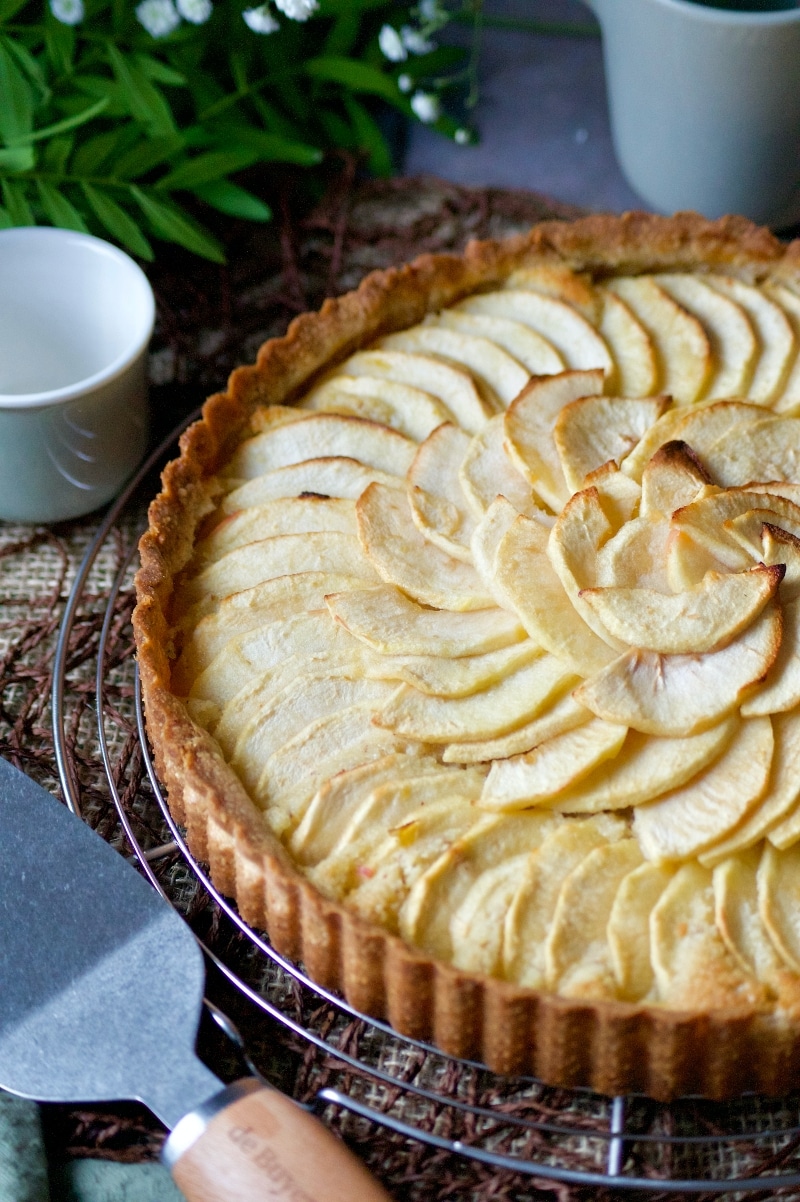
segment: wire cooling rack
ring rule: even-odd
[[[639,1096],[610,1099],[583,1090],[556,1090],[526,1077],[501,1078],[479,1064],[449,1057],[426,1044],[400,1037],[389,1027],[356,1012],[339,997],[317,986],[242,921],[234,905],[216,891],[203,866],[195,861],[172,818],[154,769],[146,738],[137,670],[131,654],[111,656],[109,646],[119,646],[120,624],[129,623],[137,539],[146,522],[144,499],[154,491],[153,471],[174,451],[178,435],[195,413],[154,452],[105,517],[86,552],[70,592],[56,650],[53,690],[54,732],[57,764],[65,797],[72,810],[93,821],[65,733],[72,691],[92,687],[84,672],[78,679],[70,663],[83,609],[100,595],[106,607],[94,664],[95,729],[82,732],[83,745],[100,764],[125,837],[142,873],[192,924],[211,961],[237,992],[254,1021],[267,1016],[286,1027],[306,1048],[319,1050],[339,1075],[340,1087],[319,1088],[313,1101],[318,1110],[371,1131],[370,1122],[443,1153],[455,1154],[486,1167],[540,1180],[610,1190],[610,1194],[644,1189],[655,1195],[751,1195],[800,1197],[800,1093],[776,1100],[748,1095],[723,1105],[690,1098],[666,1107]],[[105,586],[97,587],[97,573],[105,574]]]

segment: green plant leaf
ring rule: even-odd
[[[130,9],[124,0],[111,0],[110,7],[111,20],[115,38],[119,38],[124,28],[126,21],[126,17],[129,17]]]
[[[454,139],[458,130],[464,128],[463,122],[457,121],[447,113],[443,113],[432,126],[436,131],[452,139]],[[470,143],[474,144],[479,140],[472,130],[468,129],[470,136]]]
[[[121,148],[119,143],[123,144],[122,149],[127,149],[131,131],[137,139],[140,133],[135,127],[125,126],[120,129],[108,130],[90,137],[76,148],[72,161],[72,170],[75,176],[81,177],[94,174],[101,168],[102,164]]]
[[[36,224],[35,218],[26,196],[25,186],[22,182],[4,178],[0,182],[5,207],[14,226],[32,226]]]
[[[225,256],[221,245],[211,234],[189,218],[178,206],[149,195],[135,185],[131,185],[130,192],[139,205],[156,235],[168,241],[175,242],[190,251],[214,262],[225,263]]]
[[[7,171],[15,173],[31,170],[35,164],[35,152],[31,146],[17,146],[8,148],[0,148],[0,171]]]
[[[230,100],[230,91],[223,89],[218,81],[205,72],[195,72],[189,74],[187,85],[192,97],[200,122],[208,119],[208,111],[218,104]]]
[[[115,175],[123,179],[134,179],[139,178],[176,155],[182,148],[182,140],[174,138],[144,138],[122,155],[113,165]]]
[[[227,180],[218,180],[193,188],[193,193],[210,206],[230,216],[257,222],[266,222],[271,220],[272,212],[267,204],[249,191]]]
[[[89,232],[84,219],[67,198],[53,185],[41,180],[37,180],[37,188],[42,207],[49,220],[56,226],[81,232]]]
[[[91,185],[84,183],[82,189],[88,203],[97,219],[113,238],[139,257],[149,261],[155,259],[152,247],[137,225],[126,211],[103,191]]]
[[[198,155],[181,163],[166,175],[157,181],[155,186],[160,192],[178,189],[192,189],[198,186],[221,178],[251,165],[260,158],[258,151],[252,148],[243,147],[236,150],[214,151]]]
[[[186,150],[201,149],[206,149],[210,147],[214,141],[213,135],[205,125],[195,124],[187,127],[182,130],[182,137],[183,145]]]
[[[248,86],[247,64],[245,60],[245,55],[240,52],[234,52],[229,55],[229,66],[236,90],[242,92],[246,90]]]
[[[351,52],[357,40],[361,25],[362,15],[357,6],[353,5],[338,14],[324,44],[324,52],[326,56],[346,56]]]
[[[52,137],[83,125],[92,120],[107,108],[109,104],[108,98],[104,98],[80,112],[44,128],[37,130],[31,134],[28,140],[32,142]]]
[[[313,110],[313,104],[308,89],[302,86],[299,81],[289,77],[282,80],[280,84],[280,99],[282,104],[292,115],[295,119],[307,125]]]
[[[28,0],[0,0],[0,22],[11,21],[18,12],[24,7]]]
[[[0,229],[7,229],[13,227],[13,223],[7,210],[0,204]]]
[[[167,64],[149,54],[136,53],[133,60],[136,67],[149,79],[167,86],[187,86],[187,77]]]
[[[319,121],[326,134],[329,144],[338,148],[351,150],[355,149],[354,132],[347,120],[338,113],[328,109],[322,108],[318,116]]]
[[[156,86],[141,72],[129,64],[125,56],[110,42],[107,47],[108,56],[116,78],[129,107],[131,115],[148,127],[154,133],[162,136],[177,135],[177,129],[170,107]]]
[[[74,134],[69,136],[52,138],[43,149],[41,157],[42,168],[47,172],[62,175],[66,172],[66,166],[72,152],[74,144]]]
[[[365,151],[369,154],[368,164],[370,171],[377,176],[385,177],[391,175],[393,167],[392,156],[386,141],[376,122],[364,106],[351,96],[345,95],[343,101],[352,125],[354,134],[354,143],[359,150]]]
[[[464,49],[448,46],[442,46],[428,54],[419,56],[410,56],[406,61],[399,65],[401,73],[407,74],[414,80],[438,76],[453,71],[464,64],[466,56]]]
[[[21,41],[12,37],[6,37],[2,39],[5,48],[16,58],[18,65],[37,89],[42,100],[49,97],[50,91],[43,71],[39,62]]]
[[[258,113],[264,126],[264,131],[273,134],[280,136],[289,141],[303,141],[303,135],[306,131],[302,129],[298,129],[294,123],[280,111],[276,105],[270,102],[260,93],[251,98],[252,102]]]
[[[103,76],[85,75],[74,75],[71,82],[78,91],[93,98],[107,100],[107,106],[104,112],[106,118],[130,117],[129,107],[121,87],[116,81]],[[82,111],[82,97],[74,93],[70,96],[64,97],[60,102],[60,107],[72,113]]]
[[[33,129],[34,95],[31,86],[14,58],[4,44],[0,41],[0,135],[7,146],[11,146],[25,142]]]
[[[333,56],[321,56],[308,60],[304,65],[304,72],[313,78],[341,85],[353,91],[366,93],[378,96],[393,104],[408,107],[408,103],[399,91],[393,78],[385,74],[379,69],[352,58]]]
[[[75,55],[77,37],[75,27],[67,25],[59,21],[48,11],[45,18],[45,45],[47,56],[55,73],[59,75],[68,75],[72,72]]]
[[[228,124],[218,123],[213,128],[217,140],[225,145],[239,145],[251,147],[258,152],[258,160],[263,162],[274,161],[288,162],[301,166],[312,166],[322,162],[323,152],[318,148],[299,141],[294,141],[277,134],[258,129],[254,126],[242,124]]]

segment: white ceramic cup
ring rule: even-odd
[[[142,459],[147,443],[147,349],[155,318],[154,296],[146,277],[136,263],[119,249],[93,236],[54,228],[26,227],[0,231],[0,520],[50,523],[86,514],[112,498]]]
[[[737,10],[686,0],[587,0],[601,24],[613,141],[623,173],[648,206],[662,213],[691,208],[713,218],[733,211],[778,228],[800,221],[800,0],[774,0],[766,12],[764,0],[751,0],[752,12],[739,0]]]

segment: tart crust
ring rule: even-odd
[[[800,274],[800,241],[785,247],[767,231],[735,216],[711,222],[688,212],[669,218],[631,212],[621,217],[594,216],[571,223],[547,222],[510,241],[470,243],[463,256],[427,255],[402,268],[370,274],[355,291],[294,320],[286,336],[264,344],[255,363],[232,373],[227,389],[206,401],[202,419],[181,436],[180,457],[165,468],[162,491],[151,505],[149,529],[142,538],[134,623],[149,735],[175,820],[185,825],[192,854],[209,862],[215,886],[235,899],[246,922],[266,930],[277,951],[303,964],[314,981],[343,993],[351,1005],[366,1014],[388,1019],[399,1032],[434,1042],[449,1054],[480,1059],[497,1072],[531,1074],[552,1085],[589,1087],[606,1094],[641,1092],[663,1101],[692,1092],[716,1099],[749,1090],[779,1093],[800,1085],[800,1023],[776,1012],[748,1007],[717,1012],[671,1011],[654,1005],[574,1000],[471,974],[430,958],[318,892],[297,869],[209,735],[196,724],[171,686],[175,632],[172,608],[175,579],[192,556],[196,529],[213,507],[213,479],[251,429],[250,420],[258,405],[290,404],[315,377],[381,335],[404,329],[435,310],[503,282],[514,270],[527,265],[558,264],[599,276],[650,271],[727,269],[748,280],[793,278]]]

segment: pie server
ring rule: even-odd
[[[162,1156],[189,1202],[388,1202],[388,1196],[358,1160],[313,1116],[281,1093],[250,1077],[226,1087],[193,1052],[205,984],[203,955],[188,926],[131,865],[42,788],[0,758],[0,1088],[41,1101],[100,1101],[135,1099],[145,1103],[171,1130]]]

